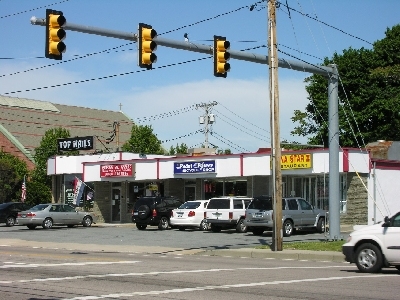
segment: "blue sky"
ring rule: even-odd
[[[198,123],[205,110],[192,108],[197,104],[218,101],[212,112],[216,117],[209,140],[213,145],[236,152],[255,152],[259,147],[270,147],[269,90],[268,83],[269,73],[267,65],[235,60],[230,61],[231,69],[226,79],[213,77],[213,58],[142,72],[137,65],[137,44],[124,40],[68,31],[65,42],[67,49],[61,62],[44,58],[45,27],[30,25],[30,17],[35,16],[41,18],[45,17],[46,8],[62,11],[68,22],[77,24],[127,32],[137,32],[138,23],[142,22],[153,26],[160,36],[170,39],[184,41],[183,34],[187,32],[191,43],[210,45],[214,35],[225,36],[231,43],[231,50],[241,50],[267,44],[267,16],[266,1],[251,12],[248,7],[257,1],[237,0],[221,1],[211,0],[149,0],[145,1],[127,0],[52,0],[0,0],[0,94],[71,105],[118,111],[122,103],[122,111],[141,125],[150,125],[165,147],[185,143],[190,147],[197,147],[206,140],[203,133],[192,134],[204,127]],[[277,38],[279,45],[278,57],[293,60],[301,59],[317,65],[326,57],[331,57],[334,52],[342,53],[344,49],[372,48],[372,43],[384,38],[385,30],[399,23],[400,0],[377,0],[286,0],[290,10],[290,17],[284,0],[277,12]],[[311,74],[279,68],[280,122],[281,138],[302,143],[307,142],[305,137],[294,137],[289,134],[295,126],[290,119],[295,109],[303,110],[308,102],[303,79]],[[159,46],[156,53],[158,60],[154,68],[207,57],[203,54]],[[121,74],[130,72],[132,74],[59,87],[32,90],[37,88]],[[247,51],[267,55],[267,47]],[[76,57],[98,52],[102,53],[67,62]]]

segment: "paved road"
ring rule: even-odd
[[[292,260],[237,258],[191,255],[132,253],[100,252],[95,249],[88,251],[75,251],[59,249],[43,249],[33,248],[28,247],[0,247],[0,279],[1,299],[28,300],[51,300],[138,299],[217,299],[221,300],[242,299],[250,300],[261,299],[354,299],[358,300],[373,299],[397,299],[400,292],[399,275],[394,269],[386,270],[379,274],[362,274],[357,272],[355,268],[345,263],[331,262],[296,261]]]

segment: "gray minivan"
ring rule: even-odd
[[[325,231],[325,224],[326,212],[323,210],[314,208],[309,202],[302,198],[296,197],[282,198],[282,211],[283,233],[285,237],[291,236],[295,229],[306,228],[314,228],[321,233]],[[267,230],[272,230],[273,226],[273,204],[272,197],[263,195],[254,198],[246,210],[245,220],[245,224],[247,227],[247,231],[251,231],[255,235],[262,235],[263,232]]]

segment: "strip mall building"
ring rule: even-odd
[[[184,200],[207,199],[217,196],[236,195],[253,197],[264,194],[272,195],[272,187],[271,152],[267,150],[254,153],[219,155],[195,152],[184,156],[141,155],[132,153],[122,152],[94,155],[72,156],[56,156],[48,160],[48,175],[52,176],[54,201],[68,203],[72,202],[73,194],[73,184],[75,177],[80,178],[87,187],[82,199],[86,200],[90,190],[94,190],[94,212],[100,216],[100,221],[120,223],[131,222],[131,210],[136,200],[143,195],[151,195],[176,196]],[[400,176],[400,161],[372,159],[370,151],[357,149],[341,149],[339,155],[340,196],[341,224],[371,224],[383,220],[384,216],[400,210],[400,187],[398,183]],[[329,149],[324,149],[297,151],[282,151],[282,192],[284,197],[293,196],[303,197],[317,208],[329,209]]]

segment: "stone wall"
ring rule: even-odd
[[[368,179],[367,174],[360,174],[360,178],[354,173],[347,173],[347,208],[346,213],[342,213],[340,217],[340,223],[343,225],[356,225],[367,224],[368,218],[368,192],[366,189]]]
[[[101,223],[103,222],[107,222],[105,223],[111,222],[111,198],[110,200],[111,192],[111,183],[109,182],[95,182],[94,185],[95,195],[95,199],[93,208],[93,212],[95,213],[98,218],[97,222]]]

